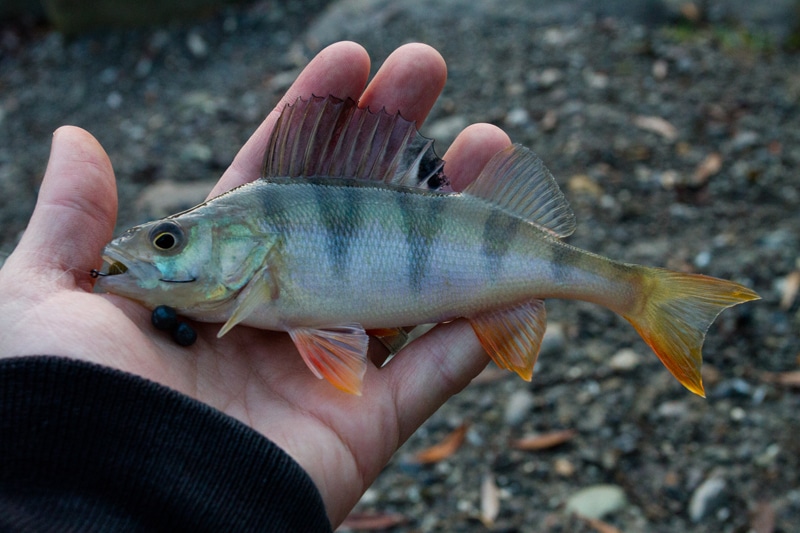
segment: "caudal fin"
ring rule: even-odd
[[[735,305],[760,298],[754,291],[736,283],[702,275],[681,273],[662,269],[643,267],[643,300],[636,311],[622,315],[631,323],[668,369],[688,390],[705,397],[700,371],[702,363],[701,349],[707,330],[722,310]]]

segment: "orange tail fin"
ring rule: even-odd
[[[760,298],[754,291],[736,283],[702,275],[680,273],[662,269],[643,267],[643,300],[636,311],[622,315],[631,323],[668,369],[688,390],[705,397],[700,371],[702,363],[701,349],[708,327],[725,308]]]

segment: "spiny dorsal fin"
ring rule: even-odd
[[[262,169],[262,178],[291,177],[329,177],[371,180],[393,185],[449,192],[449,183],[442,170],[444,161],[437,157],[433,149],[433,141],[418,134],[414,122],[407,121],[398,114],[389,114],[383,110],[376,112],[357,107],[357,103],[351,99],[343,100],[330,96],[324,98],[312,96],[308,101],[301,98],[284,108],[269,139]]]
[[[576,225],[575,218],[567,200],[549,171],[535,154],[523,146],[515,144],[499,152],[488,162],[477,179],[464,189],[464,193],[487,200],[510,214],[520,217],[541,227],[559,237],[566,237],[574,232]]]

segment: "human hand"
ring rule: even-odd
[[[435,410],[479,373],[489,360],[464,320],[440,326],[415,341],[381,369],[378,365],[386,354],[381,346],[370,352],[376,364],[367,369],[362,397],[344,394],[311,375],[287,334],[239,327],[217,340],[218,324],[192,324],[200,337],[190,349],[180,347],[150,326],[150,311],[133,302],[114,295],[94,294],[90,269],[99,268],[101,249],[112,237],[117,207],[114,174],[106,154],[90,133],[66,126],[55,132],[50,160],[32,219],[20,243],[0,271],[0,349],[1,357],[50,354],[84,360],[126,371],[168,386],[237,418],[279,445],[307,471],[319,489],[332,524],[339,524],[399,447]],[[392,54],[368,86],[369,60],[365,50],[352,43],[338,43],[322,51],[304,70],[281,101],[244,146],[212,192],[212,196],[258,177],[266,141],[281,109],[299,96],[326,95],[356,99],[360,105],[397,112],[421,125],[441,91],[446,77],[445,63],[436,51],[424,45],[406,45]],[[492,155],[509,144],[508,136],[491,125],[473,125],[460,134],[444,157],[448,175],[457,191],[473,180]]]

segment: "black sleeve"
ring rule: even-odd
[[[165,387],[133,375],[89,363],[54,357],[40,356],[0,360],[0,531],[282,531],[303,532],[332,531],[319,492],[305,471],[282,450],[259,433],[223,413]]]

